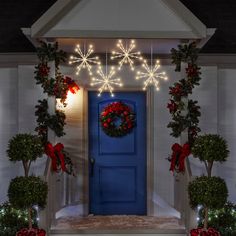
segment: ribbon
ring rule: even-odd
[[[213,228],[208,228],[208,230],[206,230],[202,228],[198,228],[196,229],[192,229],[190,232],[190,236],[220,236],[220,233]]]
[[[183,145],[183,147],[177,143],[175,143],[172,147],[172,151],[173,151],[171,156],[171,160],[170,171],[174,171],[176,168],[177,167],[179,172],[184,172],[185,170],[185,158],[189,156],[191,152],[190,149],[190,145],[187,143]]]
[[[57,161],[59,157],[61,169],[63,171],[66,171],[64,156],[64,154],[62,152],[63,148],[64,150],[64,145],[60,143],[58,143],[54,146],[49,142],[48,142],[45,147],[45,151],[46,155],[50,157],[52,161],[52,170],[58,172],[60,169],[58,169]]]
[[[74,80],[67,76],[65,76],[64,81],[67,85],[69,90],[72,94],[74,94],[80,89],[79,87]]]

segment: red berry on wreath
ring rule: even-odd
[[[103,124],[104,127],[108,127],[108,124],[106,123]]]

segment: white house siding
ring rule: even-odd
[[[230,156],[228,161],[218,166],[217,171],[220,176],[226,179],[229,192],[229,200],[236,202],[236,100],[235,96],[236,82],[236,69],[220,69],[218,79],[218,91],[219,95],[218,106],[218,115],[219,119],[218,124],[218,130],[219,134],[223,136],[227,140],[230,152]]]
[[[18,105],[17,101],[18,95],[18,83],[17,68],[0,68],[0,128],[0,182],[1,180],[0,189],[0,202],[7,201],[7,191],[10,179],[15,177],[20,172],[19,165],[9,162],[6,153],[8,141],[11,137],[17,133],[18,129]]]
[[[34,77],[34,66],[30,65],[19,65],[18,68],[18,127],[19,133],[28,133],[35,134],[34,130],[36,126],[35,107],[39,99],[43,99],[45,96],[40,86],[36,84]],[[32,163],[31,168],[32,173],[39,175],[42,175],[45,167],[44,162],[45,164],[45,157],[44,157]]]
[[[24,66],[16,68],[0,68],[0,75],[1,82],[0,91],[0,119],[1,134],[0,153],[1,182],[0,189],[0,202],[6,201],[6,197],[9,180],[15,176],[22,173],[21,165],[16,164],[11,164],[8,160],[5,152],[8,140],[18,132],[33,132],[35,126],[34,107],[38,99],[43,97],[42,91],[38,85],[35,85],[34,76],[34,66]],[[236,106],[234,100],[234,90],[236,70],[222,69],[218,71],[217,67],[211,66],[206,67],[202,67],[202,78],[201,85],[194,90],[193,98],[198,100],[201,107],[202,116],[200,124],[203,133],[216,133],[218,128],[219,133],[227,139],[231,153],[228,162],[224,164],[224,168],[218,167],[216,173],[227,179],[227,183],[230,191],[230,200],[236,201],[235,196],[235,174],[236,164],[234,156],[235,127]],[[160,91],[154,93],[154,191],[153,202],[156,203],[156,196],[159,196],[173,206],[173,177],[169,170],[169,163],[166,159],[171,152],[171,145],[179,140],[169,136],[170,130],[165,127],[170,120],[170,116],[166,107],[169,97],[168,91],[171,84],[179,79],[180,75],[174,71],[174,66],[165,66],[161,67],[167,72],[169,78],[169,82],[162,82]],[[66,109],[67,119],[66,136],[57,140],[63,142],[75,162],[78,174],[77,178],[71,177],[68,180],[71,190],[67,197],[67,203],[80,202],[86,202],[82,195],[83,185],[83,176],[85,169],[85,162],[83,159],[84,146],[82,146],[82,140],[85,134],[82,128],[85,121],[83,117],[85,111],[82,105],[84,101],[83,88],[78,95],[75,95],[75,100]],[[134,81],[134,74],[126,67],[120,75],[127,87],[136,87],[140,82]],[[194,174],[198,175],[203,173],[203,165],[193,158],[191,162],[194,169]],[[42,174],[45,158],[33,165],[33,171],[38,174]],[[73,76],[74,72],[73,68],[65,67],[63,73]],[[87,81],[87,73],[82,73],[80,77]],[[158,209],[155,203],[154,213],[156,214]],[[81,79],[79,83],[81,86]]]

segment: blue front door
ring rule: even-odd
[[[146,215],[146,94],[143,92],[117,92],[114,98],[110,97],[109,93],[105,93],[99,98],[96,92],[89,92],[89,159],[90,163],[89,167],[90,179],[90,213],[98,215],[129,214]],[[99,118],[101,113],[105,107],[115,101],[121,101],[133,109],[136,115],[136,127],[127,135],[120,137],[110,137],[102,130]]]

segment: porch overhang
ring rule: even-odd
[[[90,38],[149,38],[172,39],[201,39],[207,37],[207,27],[185,7],[180,1],[166,0],[149,0],[149,2],[142,0],[66,0],[58,0],[49,10],[32,25],[30,32],[32,38],[59,38],[63,37]]]

